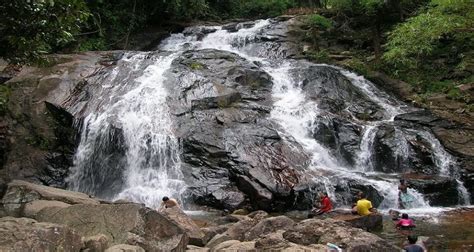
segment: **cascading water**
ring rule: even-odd
[[[397,208],[398,192],[398,178],[376,171],[373,160],[374,142],[379,128],[387,124],[391,126],[396,115],[414,110],[391,98],[364,78],[353,73],[336,67],[312,64],[308,62],[287,58],[285,49],[278,45],[278,36],[272,34],[271,27],[276,21],[260,20],[239,29],[235,32],[230,32],[219,26],[205,27],[192,27],[179,34],[173,34],[158,47],[158,51],[166,51],[165,54],[147,53],[127,55],[122,59],[111,73],[106,76],[101,90],[96,93],[87,108],[87,112],[79,111],[85,115],[80,144],[69,181],[71,188],[112,198],[124,198],[154,206],[163,195],[178,197],[186,190],[180,169],[180,145],[173,133],[173,122],[166,99],[167,91],[163,83],[165,72],[169,70],[173,60],[186,50],[215,49],[233,52],[250,61],[255,62],[271,76],[273,81],[272,96],[274,103],[270,116],[272,120],[281,126],[280,136],[293,140],[312,156],[308,169],[318,174],[314,179],[322,184],[335,200],[338,188],[346,182],[355,180],[362,184],[375,188],[383,197],[382,208]],[[346,78],[355,89],[354,93],[365,96],[373,106],[380,107],[381,115],[373,120],[364,120],[347,105],[343,112],[349,115],[349,121],[361,129],[361,138],[358,144],[358,156],[354,164],[343,162],[334,155],[334,151],[313,137],[319,117],[337,118],[333,111],[327,111],[317,96],[310,99],[305,89],[307,82],[296,72],[305,67],[327,68]],[[444,158],[451,159],[436,139],[432,139],[425,133],[418,133],[430,142],[435,154],[435,162],[442,175],[449,175],[451,168],[444,163]],[[398,157],[403,158],[409,154],[409,147],[403,131],[395,127]],[[112,183],[113,190],[106,190],[101,186],[110,174],[123,182],[116,185]],[[428,206],[422,194],[412,189],[408,189],[415,197],[418,208]],[[110,150],[111,140],[123,145],[117,150]],[[124,160],[119,159],[114,153],[123,153]],[[459,190],[464,195],[468,190]],[[128,75],[119,74],[126,70]]]
[[[164,72],[168,70],[175,55],[159,56],[143,53],[124,57],[104,82],[102,89],[98,94],[92,94],[97,101],[105,99],[112,100],[116,102],[98,103],[97,108],[90,108],[91,112],[84,118],[81,140],[74,162],[69,182],[72,189],[100,195],[107,198],[124,199],[144,203],[150,206],[156,206],[164,195],[179,197],[185,188],[180,167],[180,145],[178,141],[173,135],[173,128],[169,110],[166,103],[167,91],[164,87]],[[103,151],[113,144],[118,148],[119,155],[114,158],[114,151]],[[118,75],[117,72],[131,70],[132,72],[125,76]],[[113,179],[123,180],[121,184],[115,185]],[[119,159],[110,164],[109,159]],[[112,135],[117,140],[113,141],[108,135]]]

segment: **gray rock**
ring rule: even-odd
[[[43,221],[47,220],[62,224],[74,229],[80,234],[85,237],[102,234],[106,235],[112,245],[129,243],[142,247],[146,250],[157,251],[155,250],[176,251],[183,251],[188,243],[188,237],[185,230],[175,224],[159,213],[143,206],[139,204],[113,204],[91,205],[77,204],[64,209],[50,208],[45,208],[37,214],[37,219]]]
[[[237,240],[228,240],[223,242],[219,244],[218,244],[214,247],[209,250],[212,252],[214,252],[221,251],[233,245],[238,244],[241,242]]]
[[[80,234],[79,234],[69,227],[63,225],[41,222],[37,222],[36,219],[5,217],[0,219],[0,251],[75,251],[79,252],[83,246]]]
[[[225,231],[224,233],[215,235],[206,245],[206,247],[211,248],[211,249],[218,245],[219,244],[232,239]]]
[[[279,231],[274,233],[268,234],[262,238],[258,238],[255,242],[255,248],[259,250],[270,250],[270,251],[274,250],[278,250],[286,247],[290,244],[289,243],[288,241],[284,239],[283,235],[282,235],[284,231],[283,230],[279,230]]]
[[[160,213],[167,218],[176,225],[185,230],[189,238],[189,244],[194,245],[203,246],[208,242],[204,240],[205,235],[191,218],[186,215],[180,208],[172,207],[174,208],[169,208],[163,209]]]
[[[333,216],[332,218],[336,220],[340,220],[348,222],[353,227],[362,229],[368,231],[379,231],[383,229],[383,218],[382,214],[374,213],[367,216],[361,216],[350,214],[348,214],[344,215],[344,214]]]
[[[24,205],[23,216],[29,218],[33,218],[34,220],[36,216],[42,209],[50,207],[62,208],[66,208],[72,205],[65,203],[61,201],[43,200],[35,200]]]
[[[105,250],[105,252],[144,252],[146,251],[142,248],[138,246],[136,246],[125,244],[117,244]]]
[[[293,220],[285,216],[279,216],[275,217],[272,217],[261,220],[260,222],[253,227],[247,232],[245,234],[245,240],[250,241],[266,235],[266,234],[275,232],[278,230],[287,230],[292,228],[295,223]]]
[[[23,210],[27,203],[31,203],[26,211],[32,211],[27,214],[35,214],[39,208],[44,207],[49,202],[39,201],[36,200],[59,201],[69,204],[88,204],[95,205],[100,204],[98,200],[92,198],[88,195],[82,193],[64,190],[35,184],[24,181],[14,180],[8,184],[7,190],[2,200],[5,209],[8,215],[15,216],[25,216]],[[65,206],[59,203],[50,202],[52,204],[60,207]],[[34,201],[38,201],[33,205],[32,205]]]
[[[85,251],[86,250],[89,252],[102,252],[106,250],[109,246],[110,240],[109,242],[109,238],[105,235],[101,234],[93,236],[91,236],[87,237],[83,239]]]
[[[376,251],[380,250],[389,251],[399,251],[400,249],[390,244],[386,241],[375,235],[367,232],[360,229],[351,227],[349,223],[331,219],[309,219],[300,222],[292,229],[285,232],[282,236],[291,241],[301,243],[306,245],[320,243],[320,244],[333,243],[348,251]]]
[[[223,251],[231,252],[238,251],[255,251],[255,242],[253,241],[249,241],[247,242],[243,242],[235,243],[228,247],[222,250]]]

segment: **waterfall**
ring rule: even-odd
[[[103,83],[101,91],[91,96],[95,97],[91,103],[97,102],[97,107],[91,110],[84,120],[81,139],[68,182],[72,189],[87,192],[111,199],[124,199],[136,202],[141,202],[151,207],[156,207],[165,195],[179,198],[185,189],[180,168],[180,145],[178,141],[173,135],[173,127],[169,110],[166,103],[167,91],[164,87],[164,74],[170,67],[172,61],[177,55],[159,56],[144,53],[124,57]],[[126,76],[118,75],[118,72],[132,70]],[[121,185],[114,184],[114,179],[122,180]],[[104,99],[110,100],[106,103],[99,103]]]
[[[200,26],[187,28],[183,33],[173,34],[159,45],[156,52],[126,54],[110,73],[97,77],[103,87],[91,94],[92,98],[86,108],[76,112],[84,115],[81,140],[68,181],[71,189],[91,193],[113,199],[125,199],[144,203],[149,206],[156,206],[164,195],[180,198],[186,189],[181,170],[181,147],[179,141],[174,135],[173,121],[167,101],[166,74],[171,68],[172,61],[186,50],[215,49],[232,52],[258,65],[272,77],[273,85],[272,89],[273,107],[269,118],[279,125],[279,135],[301,146],[312,157],[308,169],[314,172],[325,171],[312,179],[321,183],[331,196],[335,198],[339,186],[347,190],[347,182],[356,180],[361,184],[375,188],[383,197],[382,208],[396,208],[398,199],[398,177],[375,171],[373,160],[373,147],[377,132],[382,125],[393,125],[395,116],[414,110],[378,89],[368,80],[349,71],[337,67],[313,64],[302,60],[288,59],[286,49],[278,44],[279,37],[271,32],[273,20],[260,20],[233,32],[228,31],[220,26]],[[296,71],[305,67],[329,68],[345,78],[355,88],[354,92],[365,97],[376,106],[381,108],[383,115],[373,120],[362,120],[347,107],[344,111],[350,115],[349,121],[360,126],[362,131],[357,160],[352,165],[338,159],[332,150],[312,136],[315,122],[319,116],[327,116],[332,119],[337,117],[333,111],[327,111],[317,97],[310,97],[304,89],[305,83]],[[420,136],[430,143],[435,153],[433,158],[442,175],[449,176],[452,164],[451,158],[436,139],[427,133],[420,132]],[[397,140],[397,157],[402,163],[409,154],[409,147],[403,131],[395,127],[395,136]],[[410,188],[410,193],[415,196],[417,208],[429,206],[422,194]],[[459,189],[465,203],[469,203],[466,188],[459,182]],[[110,181],[110,177],[117,181]]]

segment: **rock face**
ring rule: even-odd
[[[41,209],[49,206],[60,207],[65,207],[65,204],[75,204],[98,205],[99,201],[90,197],[90,196],[82,193],[63,190],[45,186],[30,183],[23,181],[15,180],[8,184],[8,187],[2,201],[3,206],[7,214],[13,216],[24,216],[35,215]],[[55,201],[50,204],[48,202],[40,201],[38,200]],[[58,203],[59,200],[62,203]]]
[[[9,91],[7,108],[8,112],[0,116],[0,135],[2,135],[0,142],[4,143],[4,148],[0,146],[0,155],[4,157],[0,171],[0,177],[4,178],[7,182],[12,179],[24,179],[38,183],[60,187],[65,187],[65,178],[68,174],[68,169],[72,164],[72,158],[77,145],[76,137],[77,133],[73,126],[74,117],[65,110],[64,104],[76,94],[80,87],[86,85],[85,78],[91,75],[98,69],[104,67],[100,63],[108,60],[109,56],[113,58],[114,53],[86,53],[74,55],[57,55],[50,58],[51,66],[39,68],[24,66],[21,72],[15,77],[3,84]]]
[[[79,204],[60,209],[56,208],[47,208],[41,211],[37,216],[37,220],[44,221],[49,221],[62,224],[74,229],[80,234],[85,237],[103,234],[111,241],[111,245],[120,244],[129,244],[138,245],[147,250],[154,251],[158,250],[173,251],[180,251],[184,250],[188,242],[188,237],[185,231],[157,212],[137,204],[110,204],[92,205]]]
[[[192,199],[196,202],[222,208],[235,209],[245,204],[250,204],[259,209],[280,209],[288,206],[288,202],[294,202],[294,187],[305,182],[302,173],[308,158],[302,150],[296,152],[291,149],[289,143],[281,138],[278,132],[278,126],[268,119],[271,108],[271,78],[256,65],[232,53],[215,50],[188,51],[172,62],[174,71],[169,78],[169,83],[182,83],[171,87],[172,106],[177,120],[177,136],[183,140],[183,155],[186,165],[183,169],[190,189]],[[247,195],[250,201],[246,202]]]
[[[79,252],[83,246],[81,236],[76,232],[70,228],[63,225],[38,222],[32,219],[23,218],[2,217],[4,218],[0,218],[0,250],[5,251],[75,251]]]

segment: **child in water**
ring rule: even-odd
[[[413,220],[408,217],[408,214],[404,213],[403,213],[401,218],[396,225],[397,228],[402,230],[411,229],[415,227],[416,226]]]

